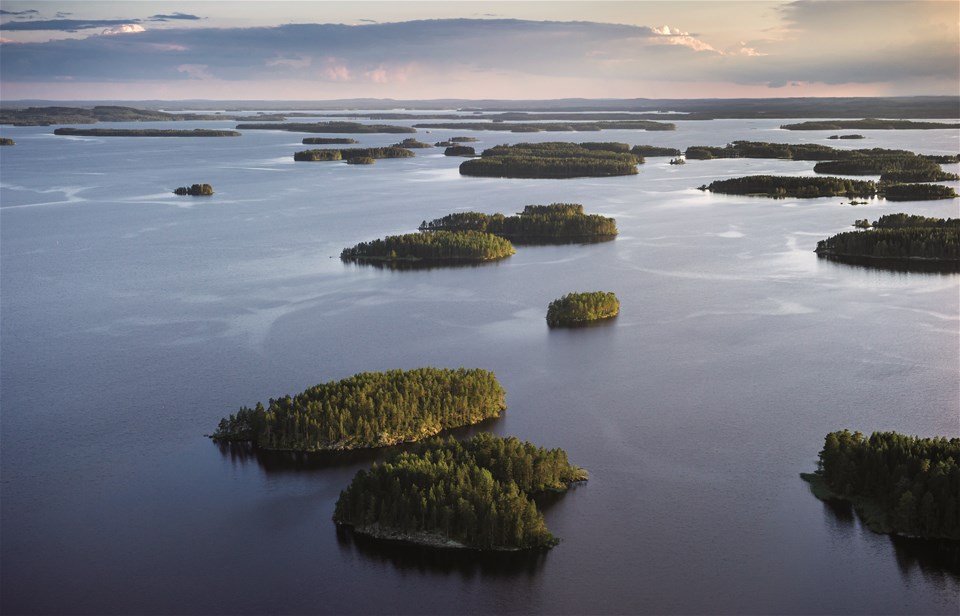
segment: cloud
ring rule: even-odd
[[[199,20],[202,18],[195,15],[178,12],[170,14],[160,14],[151,16],[146,20],[151,21],[162,21],[185,20]]]
[[[176,67],[176,70],[181,73],[186,74],[190,79],[206,80],[210,80],[214,79],[213,75],[208,71],[209,66],[205,64],[181,64]]]
[[[3,24],[3,29],[9,31],[59,31],[74,32],[80,30],[99,28],[108,28],[126,25],[136,22],[140,20],[85,20],[63,19],[56,19],[54,20],[43,20],[24,22],[12,22]]]
[[[0,9],[0,16],[12,16],[15,18],[32,18],[32,16],[39,14],[39,11],[31,9],[30,10],[14,11]]]
[[[275,67],[279,66],[300,69],[308,67],[312,64],[312,58],[308,56],[300,56],[292,58],[278,56],[266,62],[267,66]]]
[[[130,23],[105,29],[99,34],[106,36],[137,33],[143,32],[147,31],[144,27],[138,24],[128,24]]]

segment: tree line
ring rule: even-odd
[[[366,124],[343,121],[329,121],[325,122],[305,123],[288,123],[280,122],[258,123],[243,123],[236,126],[237,130],[279,130],[293,132],[322,133],[356,133],[360,134],[379,133],[417,133],[415,128],[401,126],[377,124]]]
[[[438,231],[442,230],[457,231],[471,230],[494,234],[518,243],[564,242],[590,240],[615,237],[618,232],[615,219],[593,214],[585,214],[581,204],[554,203],[549,205],[528,205],[518,214],[507,216],[499,213],[490,215],[476,212],[461,212],[449,214],[429,222],[423,221],[419,227],[421,231]]]
[[[411,150],[394,146],[385,147],[334,149],[330,148],[314,149],[294,152],[294,161],[333,161],[344,160],[348,161],[353,158],[369,158],[373,159],[394,158],[406,158],[416,156]]]
[[[876,432],[867,438],[862,433],[844,430],[830,433],[825,437],[824,447],[819,456],[818,472],[834,494],[867,508],[873,517],[873,526],[884,532],[932,538],[960,539],[960,438],[923,438],[891,432]]]
[[[531,178],[549,178],[598,177],[637,174],[637,164],[644,162],[633,154],[594,147],[588,148],[579,144],[559,142],[534,143],[496,146],[483,151],[480,158],[464,161],[459,168],[461,175],[488,177]]]
[[[895,156],[865,156],[853,157],[841,160],[825,161],[818,162],[813,168],[816,173],[853,175],[879,175],[881,182],[893,183],[912,182],[932,182],[958,180],[960,176],[943,171],[939,164],[927,158],[914,155],[908,156],[899,155]]]
[[[250,441],[264,449],[307,451],[338,450],[384,446],[421,439],[450,428],[473,424],[498,415],[506,408],[505,392],[492,372],[479,369],[452,369],[421,368],[407,371],[363,372],[342,380],[319,384],[296,395],[270,399],[266,409],[259,401],[254,408],[243,407],[236,413],[221,420],[212,438],[224,441]]]
[[[863,230],[843,232],[818,242],[816,250],[817,255],[843,260],[848,259],[890,259],[899,260],[920,259],[951,264],[953,269],[960,268],[960,219],[938,219],[900,213],[883,216],[871,225],[865,220],[856,221],[855,226]]]
[[[798,123],[781,125],[780,129],[791,130],[835,130],[856,129],[879,130],[954,129],[960,128],[960,124],[952,124],[940,122],[931,122],[904,120],[882,119],[868,118],[853,120],[817,120]]]
[[[361,242],[351,248],[344,248],[340,257],[345,260],[377,259],[381,260],[486,261],[504,258],[516,253],[513,245],[506,239],[492,234],[475,231],[439,231],[430,233],[424,232],[390,236],[368,242]]]
[[[71,136],[117,137],[237,137],[242,136],[240,132],[233,130],[196,129],[189,130],[167,129],[135,129],[101,128],[82,129],[66,127],[54,129],[54,135]]]
[[[559,542],[549,531],[531,496],[542,491],[565,491],[572,482],[586,480],[587,472],[570,464],[563,450],[541,448],[513,437],[503,438],[484,433],[463,442],[451,438],[422,444],[366,471],[359,471],[347,489],[342,491],[335,508],[334,521],[376,536],[396,536],[415,541],[438,536],[475,549],[520,549],[550,547]]]

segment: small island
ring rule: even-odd
[[[957,498],[960,479],[960,438],[923,438],[891,432],[875,432],[869,438],[858,432],[844,430],[827,434],[819,457],[817,473],[802,473],[801,477],[808,482],[814,495],[823,501],[838,500],[852,503],[864,524],[874,532],[952,542],[960,542],[960,503]]]
[[[560,449],[545,449],[513,437],[503,438],[483,433],[461,443],[452,438],[424,443],[385,462],[376,464],[368,471],[359,471],[337,501],[333,518],[338,525],[352,527],[354,532],[382,539],[415,543],[431,547],[507,551],[551,548],[559,542],[547,528],[532,496],[543,492],[565,492],[573,483],[587,480],[588,472],[569,463],[566,453]]]
[[[445,156],[459,156],[472,157],[476,155],[475,149],[471,146],[459,145],[451,145],[446,147],[444,153]]]
[[[559,299],[553,301],[549,304],[546,317],[549,327],[578,326],[615,317],[619,314],[620,302],[613,292],[582,292],[580,293],[570,293]]]
[[[341,254],[341,260],[367,262],[372,261],[389,262],[425,262],[431,264],[481,263],[505,258],[514,254],[515,250],[510,241],[492,234],[475,231],[436,231],[390,236],[369,242],[362,242],[351,248],[345,248]]]
[[[839,139],[840,140],[857,140],[866,138],[860,134],[847,134],[845,135],[832,135],[828,137],[828,139],[835,140]]]
[[[479,369],[452,369],[420,368],[408,371],[364,372],[342,380],[316,385],[299,394],[270,400],[266,409],[260,402],[252,409],[244,406],[235,414],[221,420],[217,429],[211,437],[215,440],[252,442],[260,449],[309,452],[381,447],[415,441],[435,435],[443,430],[477,423],[498,416],[506,408],[505,393],[492,372]]]
[[[391,125],[373,124],[364,124],[355,122],[339,121],[330,121],[328,122],[304,123],[286,123],[282,122],[258,123],[243,123],[236,126],[237,130],[279,130],[293,132],[347,134],[351,133],[360,134],[383,133],[417,133],[415,128]]]
[[[486,131],[506,131],[518,133],[529,132],[559,132],[582,131],[623,130],[669,131],[676,130],[676,125],[670,123],[645,120],[625,120],[569,122],[542,122],[528,123],[493,120],[482,122],[418,123],[413,126],[418,129],[440,129]]]
[[[162,129],[133,129],[99,128],[84,129],[66,127],[54,129],[54,134],[64,136],[111,137],[237,137],[242,136],[240,132],[233,130],[198,129],[186,130]]]
[[[337,161],[344,160],[349,161],[354,158],[382,159],[391,158],[406,158],[416,156],[411,150],[394,146],[374,148],[316,149],[295,152],[293,156],[295,161]]]
[[[307,137],[302,139],[302,145],[324,145],[347,144],[356,144],[360,142],[355,139],[351,138],[323,137]]]
[[[428,143],[422,142],[414,138],[407,138],[402,141],[393,145],[392,147],[412,149],[422,149],[435,147]]]
[[[637,167],[643,160],[632,154],[619,150],[619,144],[611,144],[607,150],[599,146],[604,144],[578,144],[563,142],[545,142],[541,143],[521,143],[514,145],[500,145],[483,151],[480,157],[462,162],[459,169],[461,175],[485,177],[541,179],[557,179],[581,177],[604,177],[638,174]]]
[[[898,213],[881,217],[871,225],[867,220],[859,220],[855,222],[856,231],[843,232],[818,242],[815,252],[819,257],[848,263],[905,269],[918,269],[938,271],[960,271],[960,219],[941,219]]]
[[[179,187],[174,190],[174,194],[182,196],[210,196],[214,194],[214,191],[211,185],[207,184],[193,184],[189,187]]]
[[[11,138],[7,138],[3,137],[5,138],[0,138],[0,146],[10,146],[15,145],[15,141]]]
[[[637,145],[632,148],[631,147],[630,152],[639,157],[677,157],[681,156],[681,150],[674,148],[653,146],[651,145]]]
[[[933,122],[868,118],[857,120],[819,120],[790,124],[781,125],[780,128],[786,130],[843,130],[850,129],[879,130],[956,129],[960,128],[960,124],[954,124],[939,122]]]
[[[516,243],[561,243],[594,242],[614,239],[618,232],[615,219],[593,214],[585,214],[581,204],[554,203],[549,205],[527,205],[522,212],[511,216],[505,216],[499,213],[490,215],[476,212],[457,212],[429,222],[423,221],[419,227],[420,231],[462,231],[471,230],[494,234],[508,239]]]

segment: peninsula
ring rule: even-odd
[[[560,541],[548,530],[532,496],[539,492],[565,492],[570,485],[588,478],[586,471],[570,464],[566,453],[560,449],[548,450],[513,437],[503,438],[483,433],[461,443],[452,438],[425,443],[374,466],[368,471],[359,471],[337,501],[333,518],[337,524],[352,527],[355,532],[378,538],[417,543],[433,547],[509,551],[552,547]]]
[[[383,447],[427,438],[447,429],[473,424],[499,415],[506,408],[505,393],[492,372],[479,369],[452,369],[420,368],[408,371],[364,372],[342,380],[316,385],[299,394],[270,400],[266,409],[259,401],[253,409],[243,407],[235,414],[221,420],[212,438],[219,441],[248,441],[265,450],[317,451]]]

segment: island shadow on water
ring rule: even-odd
[[[214,441],[223,456],[235,464],[244,464],[255,461],[266,474],[288,474],[354,466],[362,464],[368,466],[391,457],[403,451],[408,451],[429,439],[385,447],[333,451],[307,452],[283,450],[264,450],[249,442]],[[459,440],[467,439],[482,432],[491,431],[494,425],[504,416],[502,412],[499,417],[492,417],[476,424],[445,430],[432,438],[442,438],[453,437]]]
[[[902,574],[907,575],[916,567],[925,577],[940,577],[947,576],[960,579],[960,541],[945,541],[887,535],[887,538],[893,546],[896,560]],[[840,525],[851,529],[856,525],[857,517],[853,504],[847,501],[834,499],[821,501],[826,514]],[[863,525],[863,532],[879,536]]]
[[[534,549],[515,551],[485,551],[473,549],[430,547],[402,541],[374,538],[355,532],[349,526],[337,525],[336,530],[337,543],[343,556],[347,556],[355,552],[365,559],[388,564],[401,571],[415,571],[421,573],[458,574],[466,580],[478,575],[485,577],[511,577],[525,575],[531,578],[540,572],[547,557],[548,549]]]
[[[442,268],[448,269],[477,268],[498,265],[503,259],[480,261],[462,259],[430,259],[408,260],[358,259],[342,259],[345,265],[351,265],[356,268],[371,267],[393,271],[409,271],[430,270]]]
[[[876,258],[842,255],[835,255],[818,253],[819,260],[842,266],[851,267],[867,270],[878,270],[909,273],[921,273],[946,275],[960,273],[960,261],[931,260],[923,259],[895,258]]]

